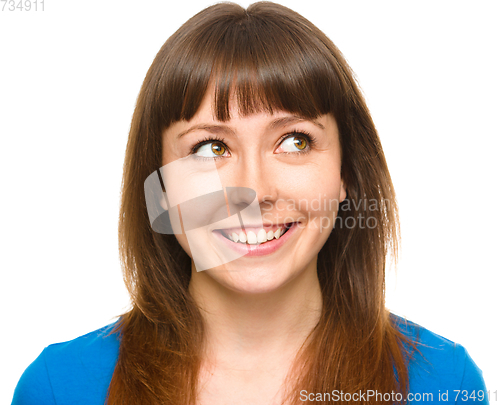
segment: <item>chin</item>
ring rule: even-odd
[[[205,271],[206,274],[223,287],[237,293],[246,295],[253,294],[265,294],[278,291],[292,279],[295,278],[293,274],[283,274],[278,271],[267,268],[241,268],[237,271],[225,270],[209,270]]]

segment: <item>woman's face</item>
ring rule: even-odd
[[[170,201],[173,193],[186,195],[177,200],[184,201],[192,197],[207,197],[204,203],[178,205],[183,225],[182,234],[176,234],[177,240],[193,260],[192,282],[197,277],[239,292],[254,293],[270,292],[307,273],[315,274],[318,253],[332,231],[339,203],[347,197],[341,176],[341,155],[337,124],[331,113],[311,120],[283,111],[272,114],[264,112],[241,116],[234,98],[229,102],[230,120],[223,122],[216,120],[213,108],[213,91],[209,91],[195,116],[189,121],[176,122],[163,132],[163,168],[173,168],[167,182],[163,179]],[[293,223],[288,230],[283,225]]]

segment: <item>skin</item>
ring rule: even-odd
[[[215,135],[206,129],[195,129],[178,138],[179,134],[197,125],[203,124],[230,127],[235,134],[226,132],[216,134],[224,140],[224,144],[216,143],[223,155],[215,163],[223,186],[251,187],[255,192],[266,222],[276,224],[292,221],[299,221],[298,227],[290,239],[273,254],[259,257],[242,257],[226,265],[198,272],[193,264],[189,290],[200,308],[206,324],[206,339],[205,354],[200,379],[201,390],[200,397],[202,404],[274,403],[280,399],[279,389],[297,351],[319,319],[322,303],[317,271],[317,256],[332,230],[338,207],[334,202],[323,209],[323,201],[342,202],[347,195],[341,176],[341,155],[337,124],[332,114],[323,115],[312,121],[301,119],[271,129],[270,124],[277,119],[296,117],[284,110],[271,115],[265,111],[241,117],[234,97],[229,104],[231,119],[226,122],[217,121],[213,112],[213,91],[208,91],[196,115],[189,122],[181,121],[173,124],[163,132],[163,165],[188,156],[192,148],[205,137]],[[308,131],[317,141],[307,154],[294,145],[294,139],[303,147],[302,139],[295,134],[280,142],[280,137],[293,131]],[[192,256],[185,234],[177,234],[177,239],[188,255]],[[200,156],[216,156],[209,145],[197,151]],[[299,152],[290,155],[283,152]]]

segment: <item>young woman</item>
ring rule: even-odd
[[[13,404],[297,404],[307,402],[403,403],[414,401],[455,402],[488,402],[482,374],[463,347],[386,311],[384,296],[385,265],[388,254],[397,255],[399,229],[395,194],[378,135],[350,68],[335,45],[311,23],[288,8],[263,1],[244,8],[227,2],[204,9],[183,25],[161,48],[145,78],[133,117],[125,161],[119,231],[125,279],[134,307],[113,324],[66,343],[51,345],[27,368],[16,388]]]

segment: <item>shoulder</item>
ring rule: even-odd
[[[483,403],[478,396],[486,398],[486,389],[481,369],[476,364],[463,346],[439,335],[415,323],[395,315],[391,314],[397,328],[406,336],[415,343],[417,350],[412,353],[409,363],[410,393],[423,395],[421,400],[432,399],[437,402],[459,403],[471,400],[469,396],[473,395],[477,398],[473,401]],[[443,395],[448,392],[448,397],[445,402]],[[423,394],[427,394],[428,398],[424,399]]]
[[[118,356],[120,338],[118,332],[112,332],[118,321],[69,341],[48,345],[24,372],[19,381],[14,392],[13,405],[48,404],[62,404],[66,403],[77,404],[103,404]]]

